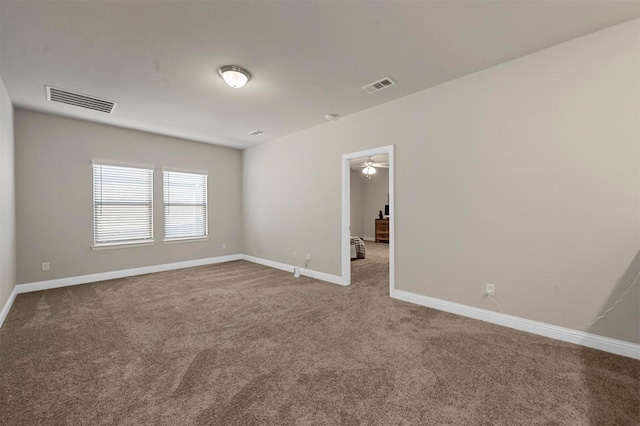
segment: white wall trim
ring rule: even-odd
[[[143,267],[92,274],[21,284],[15,286],[8,299],[0,312],[0,328],[9,312],[18,293],[19,294],[90,283],[114,279],[192,267],[221,263],[238,260],[243,260],[293,273],[295,266],[241,254],[222,256]],[[301,268],[301,275],[339,285],[344,285],[342,277],[312,270]]]
[[[18,293],[16,288],[15,285],[11,293],[4,306],[0,312],[0,326],[1,328],[7,316]]]
[[[243,254],[242,259],[250,262],[258,264],[293,273],[294,271],[294,266],[282,263],[260,258],[248,255]]]
[[[390,296],[396,299],[439,310],[535,334],[631,358],[640,360],[640,345],[571,329],[548,324],[474,307],[425,296],[392,288]],[[242,254],[231,255],[165,264],[58,279],[16,285],[12,291],[8,299],[0,312],[0,328],[4,322],[18,294],[126,277],[165,271],[220,263],[238,260],[243,260],[292,273],[295,266]],[[345,281],[343,277],[307,269],[301,268],[301,275],[339,285],[346,286],[351,283]]]
[[[365,241],[375,242],[375,238],[371,237],[363,237],[361,238]]]
[[[165,271],[219,263],[243,259],[240,253],[235,255],[222,256],[186,261],[122,270],[78,276],[50,280],[16,285],[15,289],[17,294],[63,287],[89,283],[113,279]]]
[[[344,282],[343,277],[326,273],[316,271],[308,269],[301,268],[301,275],[327,282],[344,286],[349,285]]]
[[[640,360],[640,345],[624,341],[539,322],[509,315],[447,301],[400,290],[394,289],[391,294],[392,298],[451,313],[539,335],[562,341],[600,350],[627,357]]]
[[[392,298],[439,310],[543,336],[640,360],[640,345],[571,329],[525,319],[509,315],[416,294],[391,288],[391,294]],[[4,322],[15,300],[17,294],[133,276],[165,271],[220,263],[237,260],[243,260],[292,273],[295,266],[242,254],[231,255],[194,260],[86,275],[16,285],[10,295],[0,313],[0,328]],[[308,269],[301,268],[301,275],[339,285],[345,286],[351,284],[342,277]]]
[[[312,270],[310,269],[300,268],[300,273],[301,275],[339,285],[349,285],[345,284],[342,277]],[[295,266],[247,255],[242,255],[242,259],[250,262],[277,269],[292,273],[294,273]]]

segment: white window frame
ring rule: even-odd
[[[93,243],[91,247],[94,250],[99,250],[147,246],[155,245],[154,231],[154,167],[149,165],[134,164],[97,160],[92,160],[92,192],[93,204],[92,208],[93,212]],[[141,170],[146,170],[151,172],[150,186],[151,200],[149,207],[150,211],[150,220],[149,224],[151,233],[149,238],[145,238],[131,239],[127,238],[118,240],[105,241],[101,242],[97,241],[97,227],[98,229],[96,208],[98,204],[96,198],[96,189],[95,170],[96,166],[101,166],[127,168]]]
[[[167,244],[184,243],[202,241],[209,241],[209,221],[208,190],[208,172],[200,170],[189,170],[166,167],[162,169],[163,195],[163,243]],[[204,208],[205,212],[204,217],[204,235],[185,236],[173,237],[167,237],[166,232],[167,222],[166,209],[168,205],[167,201],[167,189],[165,177],[167,173],[176,173],[188,175],[195,175],[200,177],[204,177],[204,182],[205,186],[204,191]],[[200,204],[192,204],[196,206]]]

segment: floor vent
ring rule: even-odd
[[[98,98],[77,93],[62,89],[56,88],[49,86],[45,86],[46,88],[47,99],[50,101],[62,103],[78,107],[102,112],[112,114],[117,104],[114,102]]]
[[[397,83],[389,77],[384,78],[375,82],[362,87],[365,92],[372,94],[393,85]]]

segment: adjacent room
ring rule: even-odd
[[[355,278],[363,280],[368,275],[374,276],[377,281],[388,283],[389,269],[389,245],[390,241],[389,224],[389,154],[378,154],[349,160],[350,218],[350,237],[351,249],[349,254],[352,261],[358,260],[356,267],[366,274],[356,274]],[[352,264],[351,284],[354,284],[354,264]]]
[[[640,425],[640,5],[637,1],[203,1],[4,1],[0,1],[0,423],[4,425],[157,425]]]

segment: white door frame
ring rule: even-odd
[[[394,145],[376,148],[342,155],[342,266],[342,284],[346,286],[351,284],[350,232],[350,160],[382,154],[388,154],[389,160],[389,260],[389,295],[394,294],[395,284],[395,208],[394,185]]]

